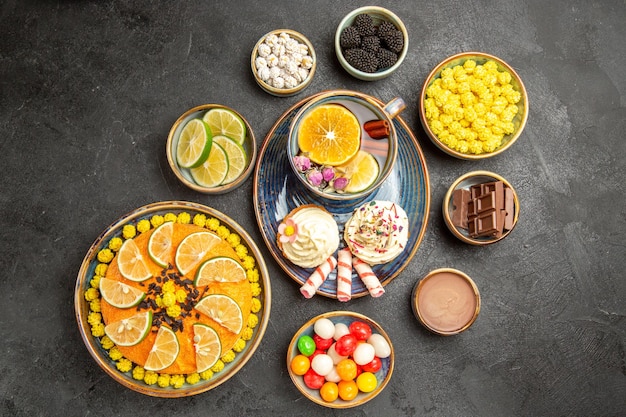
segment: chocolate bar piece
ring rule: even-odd
[[[490,236],[495,237],[500,237],[505,230],[509,230],[513,227],[514,207],[513,194],[511,188],[505,187],[503,181],[495,181],[471,186],[469,190],[455,190],[453,194],[453,203],[454,207],[453,216],[453,224],[458,227],[462,227],[468,230],[469,236],[473,238]],[[468,196],[467,205],[467,227],[461,226],[465,224],[464,220],[457,217],[463,214],[463,210],[456,207],[459,202],[465,203],[464,195]],[[460,191],[465,191],[465,195]]]
[[[452,195],[452,223],[457,227],[467,229],[468,225],[468,205],[470,194],[469,190],[459,189],[455,189]]]

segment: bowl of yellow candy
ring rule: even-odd
[[[449,155],[466,160],[475,160],[487,158],[500,154],[513,145],[524,129],[528,115],[528,96],[522,80],[512,67],[496,56],[479,52],[465,52],[448,57],[436,66],[429,74],[423,86],[420,97],[420,119],[426,133],[435,145]]]

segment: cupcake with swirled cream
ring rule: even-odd
[[[401,254],[405,249],[409,236],[408,217],[403,208],[393,202],[387,201],[370,201],[355,209],[352,216],[346,223],[344,229],[344,238],[352,254],[370,265],[375,265],[389,262]]]
[[[278,229],[277,243],[284,256],[296,265],[305,268],[314,268],[325,262],[337,249],[339,245],[339,232],[337,223],[330,213],[321,207],[314,205],[303,205],[291,211],[283,220]]]

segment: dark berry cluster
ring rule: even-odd
[[[344,58],[353,67],[363,72],[372,73],[389,68],[397,62],[398,56],[404,47],[404,39],[403,34],[392,22],[384,21],[376,26],[371,16],[367,14],[361,14],[356,16],[352,25],[345,28],[340,35],[340,44]]]

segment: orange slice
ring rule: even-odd
[[[319,164],[336,166],[344,163],[351,159],[359,150],[361,139],[361,124],[355,115],[345,107],[338,104],[325,104],[314,107],[303,116],[298,128],[298,142],[300,150],[306,154],[311,161]]]
[[[375,182],[379,175],[380,170],[379,165],[376,159],[371,153],[364,151],[359,151],[355,157],[346,164],[337,167],[336,171],[340,173],[345,177],[349,179],[348,185],[343,189],[348,193],[356,193],[366,189]]]
[[[173,222],[168,221],[157,227],[151,235],[148,242],[148,253],[150,257],[155,263],[164,268],[166,268],[171,261],[172,239],[174,228]]]
[[[180,243],[176,251],[175,262],[177,268],[181,275],[185,275],[191,271],[196,266],[201,263],[212,248],[222,240],[216,234],[209,232],[197,232],[189,235]]]
[[[203,298],[196,304],[194,308],[212,319],[225,328],[233,333],[238,334],[240,333],[243,327],[243,317],[241,309],[234,299],[228,296],[221,294],[212,294]]]
[[[222,349],[219,337],[216,331],[207,325],[200,323],[193,324],[193,330],[194,334],[193,343],[196,355],[196,362],[197,372],[200,373],[214,366],[221,355],[221,351]]]
[[[138,282],[146,280],[152,276],[150,271],[139,248],[133,239],[127,239],[122,245],[118,253],[117,259],[119,270],[122,276],[132,281]]]
[[[119,281],[102,277],[99,283],[99,290],[104,300],[113,306],[118,308],[125,309],[138,305],[145,297],[145,293],[142,291]]]
[[[208,285],[213,282],[237,282],[246,280],[247,276],[244,268],[235,260],[229,257],[215,257],[203,263],[198,269],[194,283],[196,287],[201,286]]]
[[[144,340],[149,333],[152,325],[152,311],[145,311],[132,316],[109,324],[105,326],[105,333],[117,346],[133,346]]]
[[[179,354],[180,348],[176,334],[170,329],[164,326],[161,326],[158,332],[143,369],[151,371],[158,371],[164,369],[173,364]]]

